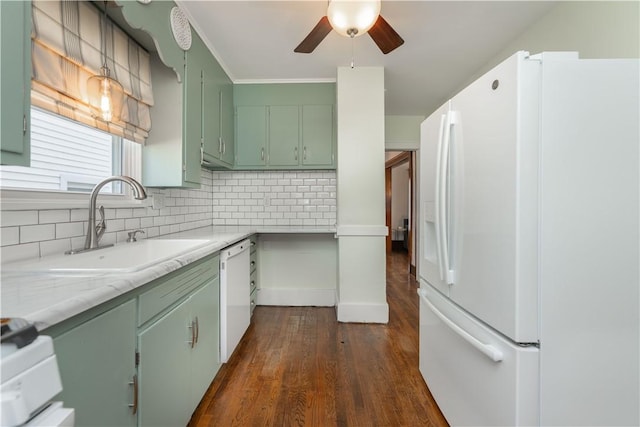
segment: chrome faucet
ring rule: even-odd
[[[104,215],[104,206],[98,208],[101,218],[100,222],[96,225],[96,214],[95,216],[97,198],[98,194],[102,187],[110,182],[117,181],[121,181],[127,183],[132,187],[134,194],[134,198],[138,200],[142,200],[147,198],[146,190],[139,182],[132,178],[127,176],[112,176],[98,183],[93,189],[90,196],[89,210],[88,227],[84,248],[83,250],[70,251],[67,253],[76,253],[99,248],[98,244],[100,239],[106,230],[106,225]]]

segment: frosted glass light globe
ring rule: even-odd
[[[379,16],[381,5],[381,0],[331,0],[328,7],[327,16],[331,25],[335,31],[344,36],[349,37],[355,37],[366,33],[374,24]]]

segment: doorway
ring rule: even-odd
[[[409,262],[409,272],[414,275],[416,271],[415,266],[414,246],[415,236],[414,218],[415,180],[414,174],[415,156],[414,152],[408,151],[398,152],[386,151],[385,177],[386,225],[389,231],[386,240],[386,251],[388,256],[393,252],[404,252],[408,254]]]

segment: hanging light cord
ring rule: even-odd
[[[107,29],[107,2],[108,1],[104,0],[104,6],[102,23],[102,27],[101,48],[103,57],[102,72],[105,76],[109,76],[109,70],[107,62],[107,33],[106,35]]]
[[[351,63],[350,65],[352,69],[355,67],[355,63],[354,56],[355,58],[354,49],[355,51],[354,42],[355,37],[352,36],[351,39],[351,51],[352,49],[351,56]]]

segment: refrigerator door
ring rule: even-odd
[[[444,294],[448,294],[449,287],[445,280],[444,276],[441,253],[442,249],[442,236],[440,235],[438,211],[436,207],[437,184],[442,173],[440,161],[442,154],[442,149],[445,127],[450,108],[448,101],[424,121],[421,125],[420,166],[420,196],[419,200],[420,208],[419,267],[419,276]]]
[[[453,426],[512,426],[539,425],[538,410],[538,368],[539,350],[535,347],[520,347],[483,325],[450,302],[437,291],[427,285],[420,288],[420,308],[419,367],[428,387],[448,422]]]
[[[451,100],[451,123],[449,149],[449,175],[446,189],[449,206],[446,218],[451,286],[448,294],[452,300],[473,315],[516,342],[538,343],[537,243],[538,115],[540,76],[540,61],[528,59],[527,52],[519,52],[486,74]]]
[[[577,60],[551,63],[544,61],[544,115],[541,192],[542,198],[541,263],[541,425],[640,425],[640,251],[640,126],[640,61],[636,60]],[[579,122],[580,126],[565,125]]]

